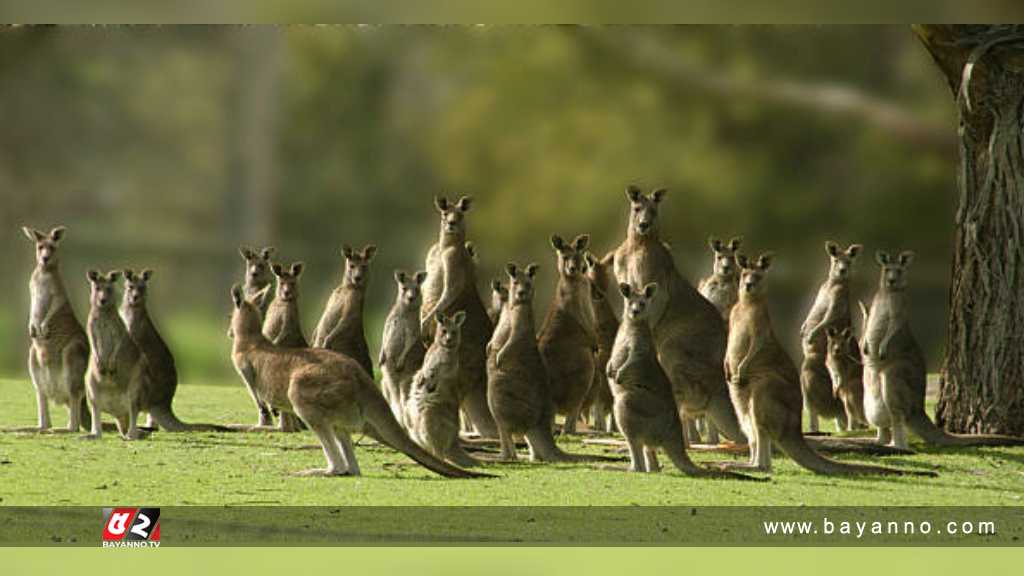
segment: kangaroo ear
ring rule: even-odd
[[[711,235],[708,240],[709,247],[715,252],[722,252],[723,244],[721,240]]]
[[[121,277],[121,271],[117,270],[113,270],[115,271],[110,271],[107,275],[107,279],[109,283],[114,283],[118,282]]]
[[[584,251],[589,244],[590,238],[588,234],[581,234],[574,239],[573,243],[574,249],[578,252]]]
[[[561,236],[556,234],[552,234],[550,238],[550,242],[553,248],[557,251],[561,252],[565,249],[566,245],[564,240]]]
[[[657,293],[658,285],[654,282],[653,282],[646,285],[643,290],[645,298],[650,299]]]
[[[260,258],[268,262],[270,258],[275,249],[274,247],[264,247],[260,253]]]
[[[149,281],[152,276],[154,270],[146,268],[148,269],[144,269],[141,273],[141,277],[143,281]]]
[[[825,241],[825,248],[826,252],[829,256],[834,257],[838,256],[839,252],[839,246],[835,242],[831,241]]]
[[[856,258],[864,247],[860,244],[853,244],[847,248],[846,255],[851,259]]]
[[[425,271],[419,271],[415,273],[414,278],[415,282],[419,285],[422,285],[428,277],[428,273]]]
[[[643,196],[643,194],[640,188],[636,186],[631,184],[626,187],[626,195],[630,202],[636,203],[640,201]]]
[[[655,204],[659,204],[664,198],[668,191],[668,190],[664,188],[660,188],[651,193],[651,199]]]
[[[742,236],[738,236],[740,237],[735,237],[731,239],[728,245],[729,250],[733,252],[739,249],[741,245],[743,240]]]
[[[239,308],[243,301],[243,294],[242,289],[240,285],[236,283],[232,286],[231,290],[231,294],[232,298],[235,308]]]
[[[751,268],[748,257],[744,254],[736,254],[735,258],[740,268],[745,269]]]
[[[23,226],[22,229],[24,234],[29,240],[33,242],[37,242],[45,236],[41,232],[27,226]]]
[[[767,271],[771,266],[772,262],[774,258],[774,253],[768,252],[763,254],[758,258],[757,267],[763,271]]]
[[[876,252],[875,258],[877,263],[882,266],[888,265],[891,261],[891,257],[889,253],[885,251],[880,250]]]
[[[52,229],[50,233],[50,237],[53,242],[60,242],[64,235],[66,231],[66,227],[62,226],[59,226]]]
[[[525,272],[528,277],[533,278],[535,275],[539,267],[539,265],[535,263],[531,263],[526,266]]]
[[[123,273],[125,277],[128,281],[134,282],[135,280],[135,274],[133,270],[129,268],[124,268]]]
[[[399,285],[401,285],[405,283],[407,276],[406,272],[402,270],[396,270],[394,273],[394,278]]]
[[[435,207],[441,212],[445,212],[449,209],[449,204],[447,198],[443,196],[439,196],[434,198]]]
[[[477,257],[475,246],[472,241],[468,241],[464,243],[464,247],[467,252],[471,258],[475,260]]]
[[[245,246],[239,247],[239,253],[243,259],[247,261],[255,257],[255,252],[250,248]]]
[[[469,211],[472,205],[472,198],[469,196],[464,196],[458,201],[457,206],[460,211],[465,213]]]
[[[588,251],[584,253],[584,259],[588,267],[592,269],[596,267],[598,263],[596,256],[592,252]]]
[[[518,268],[515,263],[509,262],[506,266],[506,272],[509,277],[513,279],[517,276]]]
[[[466,313],[463,309],[453,313],[452,320],[455,326],[460,327],[462,326],[466,318]]]
[[[442,312],[438,312],[436,315],[436,320],[439,325],[443,325],[447,322],[448,318],[447,314],[446,314]]]
[[[900,253],[899,258],[899,262],[901,266],[908,266],[913,263],[915,256],[915,252],[907,250]]]
[[[622,297],[627,299],[630,297],[632,290],[630,285],[626,283],[619,283],[618,286],[620,293]]]
[[[499,279],[492,279],[490,285],[492,291],[500,293],[504,290],[504,287]]]
[[[348,260],[354,259],[355,253],[351,246],[347,244],[343,244],[342,249],[342,253],[344,257]]]
[[[86,275],[88,280],[93,283],[94,283],[100,280],[101,276],[99,271],[94,269],[88,270]]]
[[[365,262],[370,262],[374,257],[377,251],[377,245],[371,244],[366,246],[365,246],[362,252],[362,257]]]
[[[279,263],[273,263],[271,266],[271,270],[275,277],[281,278],[283,272],[283,266]]]
[[[304,269],[304,262],[297,262],[292,264],[291,269],[291,274],[293,277],[297,277],[301,275]]]

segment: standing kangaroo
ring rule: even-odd
[[[234,334],[232,357],[236,370],[268,403],[284,412],[292,412],[299,416],[318,437],[328,463],[328,468],[305,471],[302,475],[359,475],[360,471],[350,434],[368,427],[387,444],[434,472],[447,477],[470,477],[483,475],[462,470],[439,460],[418,446],[406,434],[392,414],[387,403],[369,375],[351,357],[326,349],[289,349],[276,347],[263,336],[261,329],[261,315],[255,298],[245,299],[241,286],[235,285],[231,291],[234,307],[231,320]]]
[[[742,238],[738,237],[734,238],[727,244],[712,236],[708,242],[714,256],[712,274],[702,279],[698,285],[698,292],[716,307],[727,323],[731,309],[738,299],[739,280],[738,267],[735,257],[742,243]]]
[[[410,436],[421,446],[439,458],[449,461],[460,467],[471,467],[481,464],[463,449],[459,441],[460,413],[456,392],[459,381],[459,351],[462,325],[465,320],[465,312],[459,311],[449,317],[440,312],[436,317],[435,340],[427,351],[422,366],[414,375],[406,415]]]
[[[28,227],[23,228],[24,234],[35,244],[36,264],[29,283],[31,302],[28,330],[30,340],[28,369],[36,393],[39,431],[50,431],[49,401],[67,406],[69,412],[67,431],[76,432],[79,428],[90,429],[91,415],[85,401],[85,375],[89,353],[87,335],[74,313],[59,269],[58,248],[66,229],[60,225],[47,234]]]
[[[706,415],[719,431],[731,440],[742,441],[743,435],[736,418],[722,371],[721,360],[724,356],[726,343],[726,327],[718,310],[707,300],[680,274],[666,245],[659,239],[658,209],[667,191],[659,188],[647,197],[636,186],[629,186],[625,191],[631,206],[626,240],[604,259],[613,263],[617,283],[638,286],[656,283],[661,287],[649,305],[649,321],[653,329],[660,362],[672,383],[673,394],[683,415],[695,418]]]
[[[269,289],[272,278],[270,258],[275,250],[273,247],[265,247],[258,251],[242,245],[238,250],[245,264],[245,270],[243,288],[247,298],[256,298],[258,294],[257,306],[261,313],[265,316],[273,294]],[[262,428],[271,426],[273,418],[270,408],[260,401],[253,390],[249,389],[249,393],[258,409],[258,422],[257,427]],[[229,325],[228,334],[229,338],[233,338],[233,332]]]
[[[582,407],[593,381],[595,368],[595,353],[598,346],[593,309],[591,302],[591,288],[586,276],[584,254],[589,242],[589,235],[578,236],[570,245],[557,235],[552,235],[551,244],[557,253],[558,279],[553,302],[549,310],[538,338],[538,346],[548,372],[552,398],[556,413],[565,415],[563,431],[567,434],[575,434]]]
[[[302,329],[300,312],[298,303],[299,293],[299,279],[305,266],[302,262],[292,263],[290,268],[286,270],[281,264],[274,263],[271,269],[277,280],[277,285],[274,298],[271,302],[266,311],[262,327],[263,334],[276,346],[291,348],[305,348],[309,346]]]
[[[647,316],[649,304],[657,291],[657,285],[651,282],[641,290],[634,290],[627,284],[620,284],[619,289],[624,301],[623,317],[606,370],[613,395],[616,420],[628,444],[631,463],[630,470],[636,472],[656,472],[660,470],[657,458],[657,449],[662,448],[676,467],[683,473],[690,476],[747,479],[753,478],[721,471],[712,471],[696,465],[686,453],[683,429],[667,375],[659,364],[653,335]]]
[[[613,412],[613,398],[605,371],[618,330],[619,323],[607,295],[609,274],[605,266],[590,252],[586,252],[585,257],[587,264],[587,276],[592,288],[591,301],[595,322],[598,346],[598,350],[595,360],[594,378],[584,405],[585,410],[589,406],[594,426],[607,432],[613,432],[615,428]]]
[[[426,260],[427,280],[423,287],[423,302],[421,310],[421,330],[425,339],[432,336],[432,321],[437,313],[450,314],[458,310],[466,311],[466,319],[462,328],[462,341],[460,363],[460,383],[458,394],[460,404],[478,434],[485,437],[496,437],[497,429],[488,407],[487,390],[486,346],[492,334],[493,326],[477,290],[476,279],[476,267],[471,254],[466,248],[466,215],[473,203],[468,196],[453,204],[443,197],[435,198],[435,205],[440,215],[439,241],[430,247]]]
[[[315,331],[313,339],[313,347],[333,350],[351,356],[372,378],[374,373],[364,332],[363,311],[369,273],[369,265],[376,253],[376,246],[368,245],[359,253],[347,245],[343,245],[342,252],[345,258],[345,268],[342,283],[332,291]]]
[[[743,464],[731,463],[727,466],[770,471],[773,441],[798,464],[818,474],[833,475],[868,474],[918,474],[890,468],[839,462],[821,456],[808,445],[801,431],[802,400],[798,373],[792,360],[779,343],[773,330],[765,296],[764,279],[772,260],[771,254],[764,254],[753,264],[740,254],[738,261],[741,268],[740,296],[730,315],[729,339],[725,364],[732,399],[750,446],[750,462]]]
[[[487,312],[492,325],[497,326],[501,314],[504,309],[509,297],[507,288],[505,287],[500,279],[494,279],[491,283],[491,303]]]
[[[137,273],[127,268],[124,272],[125,286],[119,314],[129,334],[145,358],[150,384],[145,406],[139,408],[149,413],[146,428],[153,429],[158,427],[171,432],[190,431],[227,431],[225,427],[209,424],[195,424],[182,422],[174,413],[172,404],[178,385],[178,373],[173,355],[157,329],[149,314],[147,305],[148,287],[153,272],[147,269]]]
[[[102,431],[101,411],[114,415],[119,433],[125,440],[134,440],[143,437],[137,422],[139,412],[149,408],[153,392],[152,380],[147,359],[131,336],[117,309],[115,302],[115,288],[121,274],[115,270],[104,275],[95,270],[91,270],[86,274],[91,285],[90,310],[87,323],[88,337],[91,350],[86,377],[86,389],[91,411],[91,432],[84,438],[99,439]]]
[[[850,326],[839,330],[830,326],[827,330],[827,352],[826,365],[830,375],[835,398],[841,402],[845,413],[845,430],[849,431],[864,427],[867,423],[864,407],[863,367],[858,344]]]
[[[862,248],[861,244],[853,244],[843,252],[835,242],[829,241],[824,245],[831,262],[828,277],[818,290],[815,300],[800,330],[804,358],[801,365],[800,380],[806,408],[809,414],[809,428],[812,433],[819,431],[819,417],[835,418],[837,430],[846,430],[849,425],[844,404],[834,393],[834,388],[827,365],[826,333],[830,328],[839,331],[852,326],[850,285],[853,265]],[[859,360],[859,347],[853,346],[849,352]]]
[[[908,446],[906,431],[907,427],[929,444],[944,446],[993,445],[1024,445],[1024,439],[998,435],[960,435],[950,434],[939,428],[930,420],[925,411],[926,365],[923,354],[911,331],[906,293],[907,283],[907,271],[914,258],[914,252],[902,251],[895,260],[887,252],[879,251],[875,256],[881,270],[879,286],[868,312],[862,346],[864,360],[864,406],[868,421],[878,428],[878,442],[904,449]]]
[[[405,271],[396,271],[394,276],[397,286],[397,297],[385,321],[379,360],[382,376],[382,390],[400,424],[405,422],[405,407],[408,401],[413,378],[422,364],[426,350],[423,344],[419,320],[421,296],[421,287],[427,276],[426,272],[418,272],[410,276]]]

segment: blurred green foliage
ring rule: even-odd
[[[312,331],[327,293],[340,276],[340,244],[379,244],[367,308],[367,334],[374,348],[393,293],[392,268],[420,269],[438,224],[431,196],[471,194],[477,199],[468,226],[481,258],[481,286],[509,260],[541,262],[541,311],[555,282],[549,234],[591,233],[596,253],[612,248],[624,234],[626,183],[670,188],[661,226],[681,268],[694,282],[710,268],[706,237],[744,235],[748,252],[777,251],[779,268],[772,275],[776,329],[791,342],[826,266],[823,241],[863,242],[868,249],[857,270],[857,293],[868,300],[878,273],[870,255],[877,249],[912,248],[920,253],[912,276],[913,322],[935,368],[941,359],[950,261],[955,121],[947,87],[907,27],[400,27],[299,26],[283,28],[190,27],[0,28],[0,234],[7,271],[0,283],[8,296],[0,305],[0,372],[22,373],[31,250],[19,226],[69,225],[62,263],[81,320],[86,316],[86,267],[152,266],[151,310],[174,346],[185,379],[221,376],[230,371],[226,330],[229,285],[242,277],[238,244],[276,245],[281,261],[306,261],[302,300],[306,331]]]

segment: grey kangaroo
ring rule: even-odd
[[[683,415],[696,418],[706,415],[722,434],[732,440],[741,442],[744,438],[731,403],[722,368],[726,344],[726,327],[719,311],[680,274],[667,247],[659,238],[658,211],[667,191],[661,188],[646,196],[636,186],[629,186],[625,192],[631,208],[626,239],[616,250],[605,257],[605,261],[613,263],[615,276],[619,283],[640,286],[656,282],[660,288],[650,304],[649,319],[653,330],[660,361],[672,384],[673,393]]]
[[[397,293],[395,301],[385,321],[379,359],[379,363],[382,373],[382,388],[394,414],[400,423],[405,423],[405,407],[408,401],[413,377],[422,365],[426,349],[423,344],[419,320],[421,297],[421,287],[427,276],[426,272],[420,272],[410,275],[403,271],[396,271],[394,275],[397,286]]]
[[[342,252],[345,258],[345,268],[342,283],[332,291],[315,331],[313,339],[313,346],[332,350],[351,356],[373,378],[374,372],[364,331],[363,312],[365,296],[369,278],[369,266],[376,253],[376,246],[368,245],[359,253],[347,245],[343,245]]]
[[[493,327],[477,289],[474,257],[466,247],[466,215],[472,206],[472,199],[464,196],[457,202],[451,203],[444,197],[435,198],[435,205],[440,215],[440,228],[438,241],[430,247],[426,260],[427,280],[423,286],[423,302],[421,310],[421,333],[429,341],[433,334],[432,325],[435,315],[442,312],[449,315],[458,310],[466,311],[466,319],[462,328],[462,341],[460,363],[460,384],[458,394],[460,404],[477,433],[485,437],[497,437],[497,429],[488,407],[487,392],[486,346],[492,334]]]
[[[995,445],[1024,445],[1024,439],[999,435],[960,435],[947,433],[932,422],[925,412],[926,366],[924,356],[911,331],[907,298],[908,270],[914,259],[914,252],[904,250],[895,259],[888,252],[879,251],[875,258],[881,269],[879,285],[868,312],[862,346],[864,361],[864,404],[866,415],[871,424],[878,428],[878,442],[904,449],[908,447],[907,428],[929,444],[944,446]]]
[[[584,255],[587,263],[587,276],[592,288],[591,305],[594,313],[598,345],[598,350],[595,361],[594,379],[584,405],[584,410],[590,409],[592,421],[595,427],[610,433],[614,431],[615,427],[613,412],[613,399],[605,371],[618,330],[619,323],[608,297],[608,270],[590,251]]]
[[[65,226],[53,228],[49,234],[27,227],[23,228],[24,233],[35,246],[35,265],[29,284],[31,302],[28,329],[30,339],[28,369],[36,393],[39,431],[50,431],[49,401],[64,405],[68,408],[68,432],[91,428],[91,415],[85,400],[85,375],[89,354],[89,347],[86,332],[75,316],[59,267],[59,245],[65,234]]]
[[[243,290],[248,298],[255,298],[258,294],[260,299],[255,302],[261,314],[265,316],[274,292],[267,289],[272,280],[271,264],[270,259],[275,249],[271,247],[265,247],[258,251],[242,245],[238,250],[245,264]],[[258,409],[258,422],[257,427],[263,428],[271,426],[273,418],[270,408],[260,401],[253,390],[249,389],[249,393]],[[233,332],[229,325],[228,332],[229,338],[233,338]]]

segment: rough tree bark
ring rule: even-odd
[[[947,347],[937,414],[938,423],[951,431],[1024,435],[1024,232],[1024,26],[915,26],[917,35],[947,79],[956,101],[959,115],[959,157],[953,262]]]

